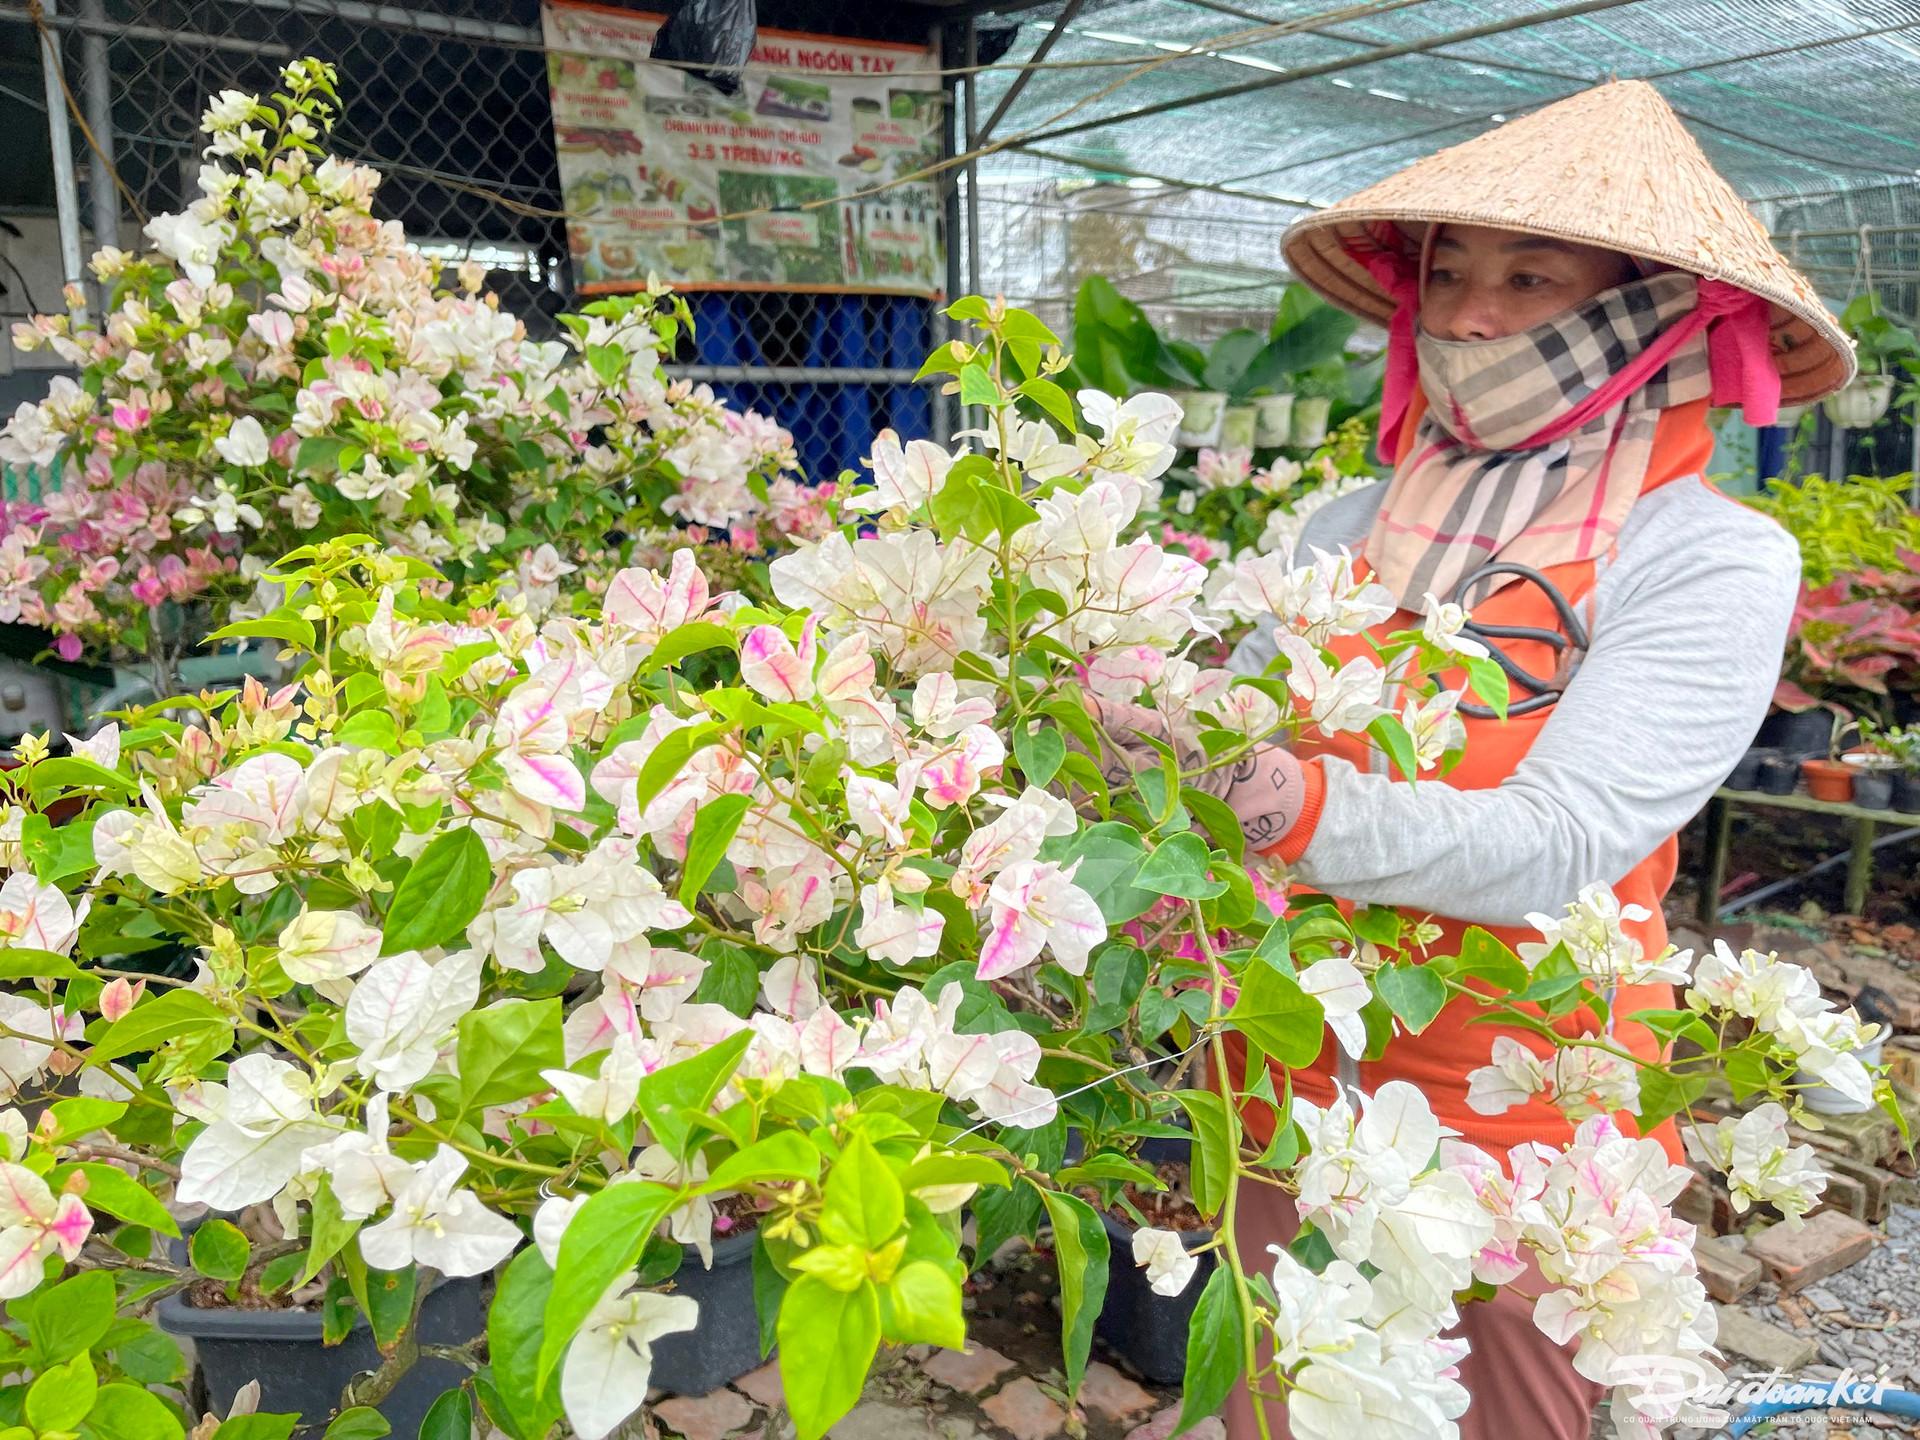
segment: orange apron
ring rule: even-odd
[[[1468,1022],[1485,1011],[1468,1000],[1456,999],[1419,1035],[1398,1034],[1381,1060],[1357,1064],[1359,1089],[1368,1094],[1392,1079],[1417,1085],[1442,1123],[1461,1132],[1462,1138],[1499,1156],[1512,1145],[1534,1140],[1563,1147],[1575,1128],[1556,1107],[1539,1098],[1495,1116],[1480,1115],[1466,1104],[1469,1071],[1489,1064],[1494,1041],[1504,1034],[1545,1058],[1553,1049],[1544,1039],[1516,1026]],[[1510,777],[1555,709],[1551,706],[1503,721],[1462,716],[1466,737],[1463,758],[1447,776],[1417,782],[1466,790],[1492,789]],[[1642,906],[1650,917],[1622,927],[1654,957],[1668,945],[1662,902],[1677,870],[1677,836],[1669,836],[1623,876],[1591,876],[1610,883],[1621,904]],[[1644,494],[1673,479],[1702,473],[1712,442],[1705,425],[1705,401],[1664,413]],[[1539,587],[1521,581],[1507,586],[1474,609],[1472,619],[1482,624],[1562,630],[1559,617]],[[1671,984],[1620,986],[1612,1001],[1614,1040],[1646,1060],[1662,1054],[1657,1037],[1622,1018],[1642,1009],[1672,1007],[1675,999]],[[1591,598],[1600,563],[1589,559],[1547,568],[1542,572],[1582,615],[1591,636]],[[1294,1091],[1318,1105],[1333,1099],[1340,1049],[1329,1033],[1317,1063],[1293,1074]],[[1344,734],[1325,742],[1296,746],[1298,755],[1334,755],[1364,771],[1385,768],[1367,737]],[[1555,673],[1557,657],[1552,647],[1540,641],[1506,640],[1501,648],[1519,666],[1535,676]],[[1444,931],[1428,954],[1455,955],[1469,921],[1404,912],[1410,922],[1431,919]],[[1597,1031],[1597,1015],[1584,1007],[1560,1018],[1555,1027],[1569,1036]],[[1272,1112],[1257,1103],[1247,1111],[1248,1130],[1263,1143],[1271,1136]],[[1484,926],[1510,947],[1542,937],[1528,926]],[[1342,662],[1370,651],[1363,636],[1337,638],[1329,647]],[[1368,633],[1376,644],[1393,631],[1417,626],[1420,618],[1401,612]],[[1653,1132],[1677,1162],[1684,1159],[1677,1128],[1670,1120]],[[1238,1036],[1227,1036],[1234,1070],[1244,1076],[1245,1049]],[[1459,670],[1436,677],[1446,689],[1464,688],[1465,674]],[[1627,1134],[1639,1133],[1633,1116],[1616,1117]]]

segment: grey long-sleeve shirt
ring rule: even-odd
[[[1521,924],[1529,912],[1556,914],[1589,882],[1616,883],[1697,813],[1752,740],[1775,684],[1800,578],[1800,559],[1793,539],[1767,518],[1713,492],[1698,478],[1666,483],[1637,501],[1623,525],[1615,555],[1595,585],[1591,650],[1525,757],[1507,779],[1493,789],[1458,790],[1434,781],[1414,785],[1328,757],[1324,811],[1295,872],[1302,880],[1340,897],[1488,924]],[[1336,500],[1311,517],[1301,547],[1360,549],[1385,494],[1384,483]],[[1270,630],[1256,630],[1235,649],[1230,666],[1258,675],[1276,652]]]

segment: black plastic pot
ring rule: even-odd
[[[1920,813],[1920,771],[1900,771],[1893,774],[1892,806],[1895,810],[1906,813]]]
[[[1180,1295],[1171,1298],[1152,1291],[1144,1269],[1135,1264],[1132,1253],[1133,1228],[1103,1212],[1110,1247],[1108,1287],[1104,1305],[1095,1325],[1095,1335],[1146,1382],[1162,1385],[1178,1384],[1184,1377],[1189,1326],[1195,1307],[1216,1263],[1214,1251],[1200,1257],[1195,1274]],[[1181,1233],[1181,1241],[1189,1250],[1213,1237],[1211,1229]]]
[[[1777,711],[1768,715],[1756,737],[1756,745],[1773,748],[1791,757],[1804,758],[1828,753],[1832,738],[1835,717],[1830,710],[1818,708],[1799,712]]]
[[[377,1368],[382,1361],[367,1322],[362,1317],[340,1345],[324,1346],[319,1312],[299,1310],[253,1310],[188,1306],[177,1294],[160,1301],[155,1318],[166,1332],[191,1339],[211,1410],[225,1414],[241,1386],[260,1381],[260,1412],[301,1414],[304,1426],[295,1433],[317,1437],[338,1403],[343,1389],[358,1373]],[[443,1281],[422,1301],[419,1334],[422,1341],[459,1346],[485,1331],[487,1305],[480,1277]],[[393,1440],[417,1440],[421,1423],[436,1398],[461,1384],[467,1372],[455,1362],[422,1358],[376,1408],[390,1423]]]
[[[1743,791],[1751,791],[1759,788],[1759,772],[1764,761],[1778,752],[1766,747],[1754,746],[1745,752],[1724,781],[1726,788]]]
[[[1799,782],[1800,765],[1798,759],[1784,754],[1774,754],[1761,761],[1757,778],[1759,789],[1765,793],[1776,795],[1785,795],[1793,793]]]
[[[1891,805],[1894,782],[1893,773],[1883,770],[1871,770],[1862,768],[1853,776],[1852,804],[1865,809],[1876,810],[1888,809]]]
[[[704,1396],[761,1365],[751,1257],[758,1236],[749,1231],[714,1244],[712,1269],[704,1268],[697,1253],[689,1246],[672,1280],[674,1292],[696,1299],[700,1307],[696,1329],[654,1339],[651,1385],[674,1395]]]

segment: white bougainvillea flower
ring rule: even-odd
[[[949,739],[974,726],[990,723],[996,710],[993,701],[985,696],[962,698],[959,682],[948,672],[934,672],[923,676],[916,682],[911,703],[911,713],[915,726],[937,739]]]
[[[1131,1245],[1135,1265],[1145,1269],[1151,1289],[1157,1294],[1168,1297],[1178,1296],[1187,1288],[1198,1268],[1197,1258],[1186,1249],[1179,1235],[1171,1230],[1144,1227],[1134,1232]]]
[[[401,1270],[416,1262],[455,1278],[482,1274],[493,1268],[517,1247],[522,1239],[518,1226],[487,1209],[471,1191],[454,1188],[468,1166],[465,1157],[443,1143],[432,1158],[413,1166],[394,1196],[392,1213],[387,1219],[359,1231],[358,1242],[366,1264],[384,1270]]]
[[[635,1177],[676,1188],[700,1183],[707,1178],[708,1168],[704,1155],[695,1154],[690,1164],[684,1163],[662,1144],[644,1146],[633,1158],[630,1169]],[[700,1256],[704,1267],[711,1269],[714,1208],[710,1197],[698,1195],[672,1212],[661,1223],[667,1234],[676,1243],[692,1246]]]
[[[797,948],[799,935],[829,920],[833,912],[833,888],[824,859],[768,870],[763,878],[744,878],[739,893],[747,908],[756,915],[752,933],[760,943],[785,952]]]
[[[1362,731],[1385,711],[1382,702],[1384,675],[1378,665],[1364,657],[1356,657],[1335,672],[1323,659],[1318,648],[1297,635],[1281,635],[1276,642],[1280,653],[1290,662],[1285,680],[1309,721],[1326,735]]]
[[[585,1193],[572,1196],[551,1195],[541,1203],[534,1215],[531,1227],[535,1246],[550,1268],[557,1268],[561,1245],[567,1228],[590,1196]],[[609,1183],[619,1183],[618,1177]]]
[[[605,1051],[597,1074],[591,1077],[567,1070],[551,1069],[541,1071],[542,1076],[579,1116],[615,1125],[633,1112],[639,1085],[647,1072],[647,1066],[632,1042],[625,1035],[617,1034]]]
[[[388,1147],[389,1117],[388,1095],[376,1092],[367,1104],[365,1132],[350,1131],[304,1151],[300,1161],[300,1174],[325,1175],[346,1220],[365,1220],[393,1200],[413,1174],[413,1166],[393,1154]]]
[[[415,951],[402,952],[375,963],[357,982],[344,1010],[347,1038],[360,1050],[355,1067],[384,1091],[406,1089],[428,1075],[459,1018],[475,1009],[483,961],[478,953],[467,949],[431,964]]]
[[[212,448],[228,463],[243,468],[265,466],[269,459],[269,440],[259,420],[250,415],[243,416],[234,422],[226,434],[215,439]]]
[[[987,903],[990,877],[1016,862],[1036,859],[1045,838],[1072,834],[1079,823],[1069,803],[1037,787],[1030,786],[1017,798],[989,793],[981,797],[986,803],[1003,807],[1000,814],[974,831],[962,846],[959,864],[948,883],[950,890],[974,910]]]
[[[90,760],[106,769],[115,769],[119,766],[122,747],[122,733],[117,723],[109,722],[84,740],[69,734],[65,736],[71,754],[79,758]]]
[[[39,882],[30,872],[22,870],[10,875],[0,887],[0,948],[18,947],[45,950],[65,957],[70,951],[91,904],[91,896],[83,896],[77,908],[57,886]]]
[[[339,1131],[317,1113],[314,1081],[306,1072],[275,1056],[254,1052],[230,1063],[224,1086],[204,1085],[199,1110],[211,1123],[189,1144],[181,1162],[182,1176],[175,1194],[182,1204],[202,1203],[217,1211],[232,1212],[272,1199],[301,1171],[304,1152],[334,1137]]]
[[[1621,905],[1608,885],[1597,883],[1584,887],[1559,918],[1537,913],[1527,915],[1527,923],[1541,932],[1544,942],[1521,942],[1515,951],[1529,969],[1536,967],[1558,944],[1565,945],[1578,971],[1604,985],[1658,983],[1686,984],[1692,954],[1669,948],[1652,962],[1647,960],[1643,946],[1623,928],[1650,919],[1650,913],[1643,905]]]
[[[1754,1028],[1773,1037],[1794,1054],[1800,1066],[1856,1104],[1872,1105],[1875,1081],[1857,1054],[1879,1032],[1876,1026],[1862,1022],[1853,1010],[1838,1011],[1821,993],[1818,981],[1807,968],[1779,960],[1775,955],[1748,950],[1736,956],[1724,941],[1716,941],[1714,952],[1700,958],[1684,998],[1687,1006],[1698,1011],[1721,1012],[1753,1021]]]
[[[859,774],[849,774],[845,781],[845,794],[849,817],[861,834],[871,839],[883,840],[894,848],[904,848],[906,844],[906,827],[910,821],[911,803],[917,783],[917,767],[907,767],[908,773],[893,782]]]
[[[862,921],[853,934],[854,943],[872,956],[892,965],[902,966],[937,953],[944,928],[944,917],[936,910],[896,902],[891,884],[884,878],[862,889],[860,899]]]
[[[896,432],[890,428],[882,430],[874,437],[868,464],[874,472],[875,490],[843,501],[843,509],[873,512],[919,509],[939,491],[957,457],[930,440],[916,439],[902,445]]]
[[[1073,882],[1079,861],[1064,867],[1058,863],[1026,860],[1009,865],[994,880],[987,897],[991,930],[982,945],[976,978],[990,980],[1011,974],[1035,962],[1045,949],[1070,973],[1084,975],[1090,949],[1106,938],[1107,925],[1093,897]]]
[[[15,1299],[33,1290],[42,1280],[44,1258],[56,1252],[69,1261],[75,1258],[91,1232],[93,1220],[79,1194],[65,1193],[56,1198],[40,1176],[20,1165],[0,1161],[0,1301]]]
[[[278,939],[279,961],[288,978],[298,983],[322,988],[328,998],[343,1004],[348,992],[336,983],[361,972],[378,958],[382,933],[350,911],[305,910],[281,930]]]
[[[796,955],[785,955],[773,962],[762,974],[760,997],[770,1010],[782,1018],[797,1021],[805,1019],[821,1006],[822,1002],[812,958]]]
[[[982,723],[968,726],[936,748],[924,747],[917,753],[919,782],[924,791],[926,803],[936,811],[966,804],[979,791],[987,773],[1002,764],[1006,758],[1005,744],[996,731]]]
[[[809,615],[804,622],[797,647],[778,625],[754,626],[742,639],[739,653],[742,679],[757,693],[775,702],[802,702],[815,695],[815,676],[817,616]]]
[[[0,992],[0,1026],[13,1033],[0,1036],[0,1101],[11,1101],[22,1089],[39,1082],[54,1053],[54,1038],[65,1038],[62,1017],[25,995]]]
[[[534,803],[569,812],[578,810],[585,803],[586,783],[569,754],[572,742],[569,717],[584,707],[583,681],[592,678],[582,674],[586,667],[571,657],[560,657],[540,667],[509,695],[492,730],[492,742],[499,747],[499,762],[513,790]]]
[[[1299,973],[1298,982],[1301,989],[1320,1003],[1329,1028],[1349,1056],[1358,1060],[1366,1050],[1366,1028],[1359,1014],[1373,996],[1365,978],[1351,960],[1343,957],[1329,956],[1313,963]]]
[[[712,605],[708,582],[689,548],[674,552],[667,576],[640,567],[620,571],[609,584],[602,611],[605,623],[634,630],[649,649],[668,633],[705,615]]]
[[[194,847],[185,840],[149,784],[142,781],[143,810],[109,812],[96,823],[92,833],[95,861],[107,875],[129,874],[164,897],[178,894],[203,880],[205,871]]]
[[[1443,652],[1474,658],[1487,658],[1489,653],[1484,644],[1463,634],[1467,618],[1465,610],[1458,604],[1442,601],[1431,591],[1423,596],[1422,636],[1427,642]]]
[[[653,1341],[663,1336],[693,1330],[699,1319],[699,1303],[689,1297],[634,1289],[630,1280],[617,1280],[590,1312],[570,1345],[561,1372],[561,1401],[578,1440],[602,1440],[645,1402],[650,1380]]]
[[[1754,1203],[1772,1204],[1784,1214],[1790,1227],[1798,1227],[1829,1181],[1810,1145],[1789,1145],[1788,1115],[1780,1104],[1768,1102],[1740,1116],[1724,1118],[1712,1127],[1692,1126],[1685,1131],[1686,1146],[1695,1159],[1706,1162],[1727,1176],[1733,1210],[1743,1212]]]
[[[975,1104],[987,1118],[1028,1128],[1047,1124],[1058,1110],[1054,1092],[1031,1083],[1042,1054],[1038,1039],[1019,1030],[990,1034],[938,1034],[925,1043],[925,1065],[930,1084],[959,1102]],[[949,1011],[943,991],[941,1012]]]

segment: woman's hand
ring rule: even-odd
[[[1234,813],[1250,846],[1258,853],[1278,845],[1298,820],[1305,803],[1306,789],[1301,763],[1281,745],[1264,745],[1229,763],[1212,765],[1197,741],[1170,740],[1166,724],[1156,710],[1087,696],[1087,703],[1102,734],[1102,754],[1095,758],[1110,786],[1128,782],[1141,770],[1160,766],[1161,754],[1144,740],[1172,745],[1186,784],[1224,801]]]

